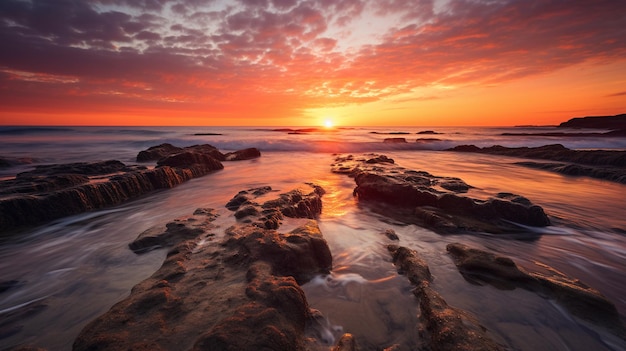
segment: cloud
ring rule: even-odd
[[[626,91],[622,91],[624,92],[619,92],[612,94],[607,95],[606,97],[617,97],[626,96]]]
[[[205,110],[242,111],[238,97],[293,115],[309,107],[365,102],[396,96],[420,87],[479,85],[492,85],[560,69],[583,62],[620,60],[626,56],[626,2],[613,0],[583,1],[511,1],[450,0],[442,4],[434,0],[239,0],[235,1],[165,0],[2,0],[0,4],[0,75],[0,103],[18,110],[24,100],[53,109],[78,105],[92,109],[109,109],[111,103],[138,108],[159,105],[188,110],[200,107]],[[363,23],[381,26],[375,37],[358,37],[360,32],[371,34]],[[359,38],[360,46],[344,52],[346,38]]]

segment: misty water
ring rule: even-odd
[[[385,246],[393,242],[382,233],[392,228],[401,239],[397,243],[415,250],[427,261],[434,276],[433,286],[450,305],[473,313],[496,340],[516,350],[622,350],[626,344],[611,334],[576,317],[555,302],[523,289],[501,290],[489,285],[471,285],[461,276],[445,249],[448,243],[459,242],[507,256],[529,271],[542,271],[542,262],[597,289],[616,305],[621,315],[626,316],[626,201],[624,185],[582,177],[568,177],[512,164],[520,159],[473,154],[458,154],[438,150],[463,143],[524,145],[554,143],[546,139],[501,138],[500,130],[480,129],[470,134],[443,130],[442,141],[426,146],[384,146],[380,139],[390,136],[371,134],[366,130],[351,130],[336,134],[291,135],[235,129],[225,130],[223,136],[191,136],[187,129],[162,129],[107,133],[87,129],[37,134],[10,134],[2,142],[2,156],[40,158],[39,163],[68,162],[117,159],[130,164],[139,150],[167,141],[182,146],[206,142],[225,150],[261,145],[262,157],[255,160],[225,163],[225,169],[190,181],[175,188],[150,194],[120,206],[64,218],[2,237],[0,245],[0,282],[13,281],[11,288],[0,293],[0,344],[3,348],[26,344],[57,350],[68,350],[83,326],[128,295],[132,287],[158,269],[167,251],[163,249],[136,256],[127,245],[146,229],[163,226],[176,217],[189,215],[198,207],[215,208],[219,214],[217,235],[236,219],[223,205],[241,190],[267,185],[282,193],[312,181],[326,189],[319,224],[333,255],[333,273],[318,277],[303,286],[310,306],[323,312],[329,325],[316,336],[329,343],[346,331],[355,335],[362,350],[375,350],[398,343],[404,351],[421,346],[417,330],[419,309],[406,276],[398,275]],[[353,198],[354,179],[329,172],[335,151],[356,153],[377,151],[395,159],[398,165],[436,175],[459,177],[474,187],[468,195],[482,199],[501,191],[523,195],[544,208],[554,225],[546,228],[529,228],[522,235],[440,235],[415,225],[405,225],[379,215]],[[565,146],[585,148],[626,148],[622,138],[593,145],[593,140],[578,139]],[[286,232],[301,221],[287,219],[280,231]],[[30,166],[20,166],[1,175],[6,178]]]

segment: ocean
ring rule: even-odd
[[[363,127],[307,130],[293,127],[13,127],[0,127],[0,156],[9,159],[30,159],[33,163],[0,169],[0,179],[8,179],[39,164],[64,163],[115,159],[133,165],[138,151],[166,142],[180,147],[208,143],[225,152],[256,146],[263,153],[259,159],[224,163],[224,169],[167,190],[155,192],[118,206],[64,218],[0,238],[0,282],[17,281],[14,287],[0,294],[0,349],[27,344],[54,350],[69,350],[80,329],[130,293],[130,288],[156,271],[165,257],[166,249],[136,256],[127,246],[142,232],[193,212],[198,207],[212,207],[221,214],[215,224],[227,227],[234,217],[223,205],[241,190],[262,186],[285,192],[311,181],[326,189],[319,224],[333,254],[333,271],[329,276],[317,278],[303,286],[311,307],[319,309],[327,317],[329,343],[340,331],[354,333],[363,350],[374,350],[397,343],[403,349],[414,349],[419,343],[416,328],[418,307],[406,277],[397,274],[385,246],[389,241],[382,233],[391,228],[400,236],[399,244],[417,250],[429,264],[435,278],[433,286],[450,305],[472,312],[496,339],[516,350],[626,350],[626,342],[570,314],[553,301],[524,290],[500,290],[491,286],[470,285],[460,274],[445,250],[448,243],[458,242],[507,256],[528,270],[538,271],[544,263],[593,287],[615,303],[623,318],[626,314],[626,185],[583,177],[567,176],[515,165],[518,159],[480,154],[455,153],[442,151],[458,145],[539,146],[558,143],[572,149],[605,149],[626,150],[626,138],[575,137],[512,135],[506,133],[572,132],[551,127]],[[336,154],[382,153],[394,159],[398,165],[440,176],[458,177],[473,186],[469,195],[483,199],[501,191],[522,195],[544,208],[554,224],[545,228],[529,228],[523,235],[440,235],[418,226],[402,224],[381,216],[353,198],[354,179],[329,171]],[[284,232],[298,225],[300,220],[290,219],[279,229]],[[405,138],[408,143],[384,143],[385,138]]]

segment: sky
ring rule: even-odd
[[[553,125],[577,116],[626,114],[626,0],[160,0],[0,0],[0,125],[183,125],[316,126],[328,121],[337,126],[466,126]]]

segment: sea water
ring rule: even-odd
[[[155,192],[119,206],[63,218],[3,237],[0,243],[0,282],[14,281],[11,288],[0,293],[0,344],[3,348],[27,344],[58,350],[68,350],[81,328],[129,294],[130,288],[156,271],[165,257],[165,249],[136,256],[127,245],[146,229],[163,226],[176,217],[189,215],[198,207],[214,207],[220,215],[216,224],[224,228],[234,221],[233,213],[223,207],[240,190],[269,185],[276,191],[288,191],[310,181],[326,188],[319,224],[333,254],[333,273],[318,277],[303,286],[311,307],[321,310],[328,322],[319,332],[319,339],[330,344],[345,331],[354,334],[363,350],[374,350],[398,344],[402,350],[415,349],[421,344],[417,330],[419,310],[407,279],[396,272],[385,246],[392,243],[383,233],[392,228],[400,238],[398,244],[414,249],[427,261],[434,276],[433,286],[450,305],[473,313],[496,340],[518,350],[624,350],[624,341],[570,314],[553,301],[524,290],[499,290],[490,286],[469,285],[459,273],[444,249],[448,243],[459,242],[510,257],[529,271],[541,271],[542,262],[598,290],[616,304],[622,316],[626,315],[626,191],[625,185],[582,177],[571,177],[514,165],[519,159],[487,155],[445,152],[441,150],[463,144],[516,146],[538,146],[557,143],[576,149],[626,149],[626,138],[510,136],[503,133],[534,133],[555,130],[551,128],[446,128],[384,127],[322,129],[304,133],[297,128],[225,127],[0,127],[0,156],[12,159],[29,158],[35,163],[0,170],[0,178],[7,179],[38,164],[63,163],[115,159],[133,165],[138,151],[166,142],[181,146],[208,143],[225,152],[256,146],[263,156],[254,160],[224,163],[225,169],[187,182],[173,189]],[[379,215],[353,198],[354,180],[344,175],[329,172],[336,153],[358,153],[381,152],[406,168],[427,171],[434,175],[459,177],[474,187],[470,195],[481,199],[502,191],[523,195],[544,208],[554,224],[546,228],[529,228],[520,235],[440,235],[415,225],[405,225]],[[407,143],[383,143],[385,138],[406,138]],[[286,220],[282,232],[299,224],[298,220]]]

